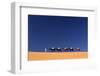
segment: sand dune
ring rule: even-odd
[[[31,60],[29,61],[34,60],[48,60],[61,59],[73,59],[84,58],[88,58],[88,52],[29,52],[28,55],[28,60]]]

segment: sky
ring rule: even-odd
[[[80,48],[82,52],[83,51],[88,51],[88,17],[80,17],[64,16],[55,16],[39,15],[28,15],[28,51],[39,52],[43,52],[46,47],[47,49],[53,47],[57,47],[55,48],[59,47],[62,48],[67,47]]]

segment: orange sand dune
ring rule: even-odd
[[[28,60],[47,60],[60,59],[71,59],[84,58],[88,58],[88,53],[86,52],[29,52],[28,55]]]

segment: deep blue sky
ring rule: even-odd
[[[45,48],[56,47],[62,47],[60,48],[67,47],[73,47],[73,48],[77,47],[81,49],[83,51],[87,51],[88,49],[88,18],[86,17],[79,17],[63,16],[51,16],[35,15],[28,15],[28,50],[37,51],[44,51]]]

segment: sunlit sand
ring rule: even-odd
[[[36,60],[48,60],[61,59],[75,59],[84,58],[88,58],[88,52],[28,52],[28,59],[29,61]]]

